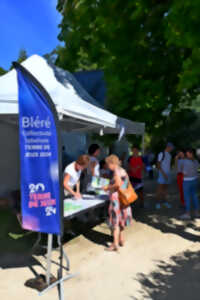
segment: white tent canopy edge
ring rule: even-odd
[[[68,131],[79,130],[94,131],[99,128],[103,127],[105,133],[118,133],[121,126],[124,126],[125,133],[143,135],[145,128],[145,124],[143,123],[132,122],[128,120],[120,118],[113,114],[105,110],[83,100],[82,101],[83,88],[81,95],[80,91],[81,87],[74,78],[70,78],[69,77],[73,77],[70,73],[47,63],[45,59],[37,55],[33,55],[21,64],[36,78],[47,91],[51,97],[59,114],[62,116],[63,128]],[[6,116],[7,121],[10,116],[12,120],[18,113],[18,92],[16,70],[12,70],[0,78],[0,117]],[[66,79],[63,85],[57,77],[58,72],[66,74]],[[84,99],[91,97],[84,90]],[[75,129],[71,124],[76,124]],[[70,123],[69,129],[67,123]],[[96,103],[94,99],[92,103]],[[82,126],[77,126],[78,123]],[[71,80],[67,80],[67,76],[68,78]]]

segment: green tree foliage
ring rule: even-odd
[[[181,71],[179,75],[179,82],[177,87],[180,92],[185,90],[185,93],[199,93],[200,60],[200,42],[198,30],[200,26],[200,4],[199,0],[194,0],[192,1],[188,0],[180,1],[176,0],[171,2],[170,8],[168,11],[166,28],[165,35],[169,46],[174,45],[180,48],[183,56],[182,65]]]
[[[17,61],[19,63],[21,63],[27,59],[28,57],[27,53],[25,49],[21,49],[19,52],[18,58]]]
[[[156,152],[163,150],[163,148],[167,141],[173,142],[176,148],[180,148],[184,149],[190,146],[195,148],[200,146],[199,134],[200,128],[200,123],[199,118],[200,114],[192,109],[188,108],[183,108],[176,111],[172,112],[171,116],[164,121],[157,129],[156,135],[151,136],[150,144],[152,149],[156,149]]]
[[[6,73],[6,69],[5,71],[1,66],[0,69],[0,76],[5,74]]]
[[[58,9],[63,15],[59,38],[65,45],[59,48],[57,63],[60,67],[73,71],[84,69],[98,68],[104,70],[108,88],[108,106],[114,113],[136,121],[145,121],[149,131],[159,134],[160,130],[165,128],[166,122],[162,112],[168,105],[172,103],[172,116],[176,116],[177,120],[181,121],[181,110],[179,118],[177,111],[182,103],[190,101],[199,93],[200,51],[200,42],[198,30],[200,23],[200,1],[196,0],[175,1],[165,0],[129,0],[125,1],[117,0],[113,1],[107,0],[68,0],[63,8],[64,0],[59,0]],[[183,111],[184,114],[190,113]]]

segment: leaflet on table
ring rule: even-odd
[[[93,176],[92,178],[91,187],[95,189],[103,189],[103,187],[104,187],[108,185],[109,185],[110,181],[110,180],[106,178],[98,177]]]
[[[79,199],[79,200],[66,199],[65,201],[64,199],[64,215],[65,217],[75,214],[73,213],[78,213],[84,210],[86,210],[93,207],[97,207],[96,206],[105,202],[105,200],[98,199],[88,200]]]
[[[67,211],[75,211],[83,208],[83,203],[79,201],[76,202],[72,201],[68,201],[64,203],[64,209],[65,213]]]

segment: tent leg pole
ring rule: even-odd
[[[51,260],[52,248],[53,238],[53,234],[48,234],[48,242],[47,257],[47,265],[46,280],[47,285],[49,286],[50,282],[50,278],[51,266]]]
[[[58,243],[60,250],[60,258],[59,256],[60,262],[60,267],[58,271],[58,280],[60,280],[59,284],[58,285],[59,296],[59,300],[64,300],[64,296],[63,281],[62,282],[63,276],[63,248],[61,236],[60,234],[58,237]]]

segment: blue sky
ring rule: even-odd
[[[56,9],[57,0],[0,0],[0,66],[6,69],[10,67],[11,62],[17,59],[20,49],[25,49],[29,55],[36,54],[42,55],[52,51],[59,43],[57,36],[59,32],[58,25],[61,19],[61,16]]]

